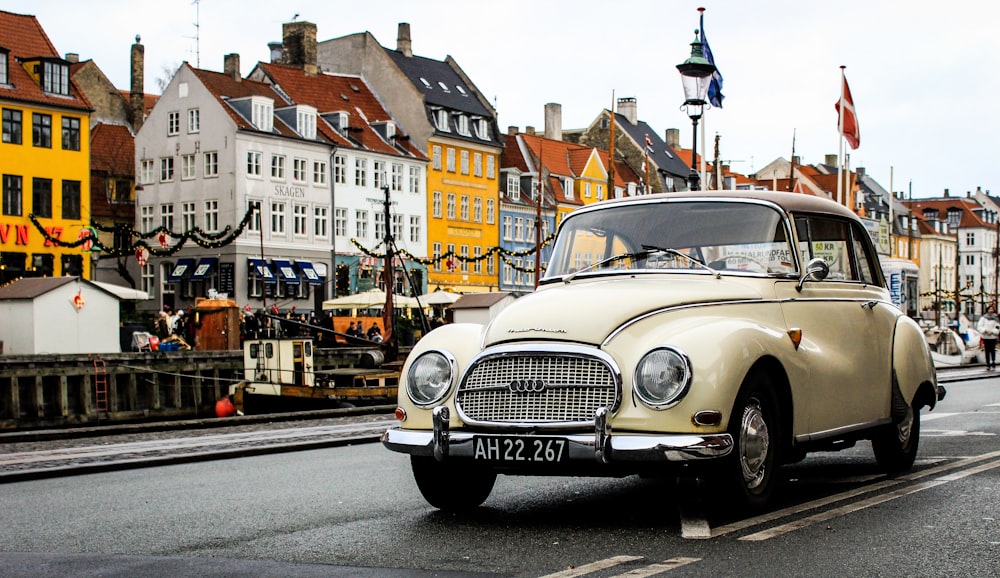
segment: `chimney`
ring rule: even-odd
[[[856,170],[857,175],[859,179],[865,177],[866,175],[866,171],[865,167],[857,167]]]
[[[270,62],[273,64],[278,64],[282,63],[283,55],[283,49],[282,42],[277,41],[273,41],[268,43],[269,53],[270,51]]]
[[[676,128],[671,128],[665,130],[665,138],[664,140],[668,147],[672,149],[679,148],[680,130]]]
[[[950,196],[948,187],[947,189],[946,187],[944,190],[944,197],[947,198]]]
[[[618,105],[618,113],[626,117],[632,125],[636,125],[638,120],[637,117],[637,101],[635,97],[624,97],[618,99],[617,103]]]
[[[801,157],[798,155],[794,155],[792,158],[792,164],[796,165],[797,166],[801,166]]]
[[[547,103],[544,107],[544,135],[546,138],[560,141],[562,140],[561,115],[561,104],[555,103]]]
[[[826,154],[824,164],[836,167],[838,164],[838,154]]]
[[[134,134],[138,132],[144,121],[145,111],[144,88],[144,47],[141,43],[140,35],[135,35],[135,42],[131,48],[131,68],[129,106],[130,123]]]
[[[525,128],[525,134],[529,135],[530,136],[535,136],[535,127],[528,125]]]
[[[240,57],[238,53],[231,53],[224,56],[224,73],[232,78],[235,82],[241,82],[240,65]]]
[[[413,57],[410,24],[402,22],[398,24],[397,43],[397,51],[401,53],[406,57]]]
[[[509,125],[507,130],[507,134],[510,135],[515,135],[518,133],[519,127],[515,125]]]
[[[66,53],[65,56],[65,60],[69,62],[70,63],[74,63],[74,64],[79,62],[79,54],[77,53]]]
[[[300,21],[283,24],[282,59],[284,64],[301,68],[306,74],[313,75],[317,74],[318,69],[317,62],[317,43],[316,39],[317,29],[316,24],[310,22]]]

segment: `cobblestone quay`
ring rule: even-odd
[[[214,416],[216,402],[228,393],[229,386],[243,379],[243,352],[239,350],[223,351],[193,351],[60,355],[0,356],[0,430],[8,430],[75,425],[90,425],[154,419],[181,419],[195,417]],[[315,349],[314,371],[362,367],[362,358],[373,353],[371,348]],[[106,389],[106,395],[98,395],[100,389]],[[103,380],[107,388],[98,388]]]

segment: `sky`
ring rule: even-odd
[[[705,8],[705,32],[723,79],[724,107],[708,110],[702,120],[710,144],[719,134],[720,158],[737,172],[749,175],[779,157],[790,159],[793,149],[803,164],[818,164],[840,149],[836,110],[843,64],[858,116],[861,138],[858,150],[848,149],[851,169],[862,167],[886,189],[922,198],[997,188],[997,139],[1000,134],[1000,36],[994,32],[1000,17],[1000,2],[973,0],[958,5],[922,0],[841,0],[825,3],[790,0],[615,0],[504,0],[497,2],[458,0],[285,0],[265,3],[230,0],[92,0],[84,11],[79,0],[3,0],[0,10],[36,16],[60,54],[78,53],[81,60],[92,59],[118,88],[129,88],[129,54],[136,35],[140,35],[146,56],[145,92],[159,94],[161,82],[184,61],[208,70],[222,71],[224,54],[239,53],[244,76],[259,61],[270,60],[267,42],[280,41],[282,24],[297,19],[316,23],[319,41],[369,30],[384,47],[395,48],[398,22],[410,22],[413,54],[439,60],[451,55],[497,110],[501,131],[510,126],[544,128],[544,104],[561,103],[563,129],[587,127],[615,98],[636,97],[639,117],[662,135],[667,128],[679,128],[681,147],[691,147],[692,123],[681,108],[683,93],[677,65],[689,57],[701,6]]]

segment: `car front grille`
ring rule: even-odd
[[[467,422],[482,424],[540,424],[563,425],[593,423],[598,407],[617,408],[619,391],[617,373],[609,364],[597,357],[579,354],[535,352],[526,354],[510,353],[483,357],[474,363],[466,374],[458,390],[456,400],[457,408]]]

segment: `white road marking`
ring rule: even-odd
[[[641,560],[643,556],[633,556],[624,555],[613,557],[576,567],[571,567],[563,571],[546,575],[539,578],[571,578],[584,575],[616,566],[625,563],[637,560]]]
[[[611,577],[614,578],[644,578],[668,572],[672,570],[701,560],[701,558],[677,557],[665,561],[660,563],[651,564],[641,568],[634,569],[626,573]]]
[[[711,528],[706,519],[702,517],[697,517],[682,515],[681,520],[682,537],[688,539],[708,539],[712,537]]]

